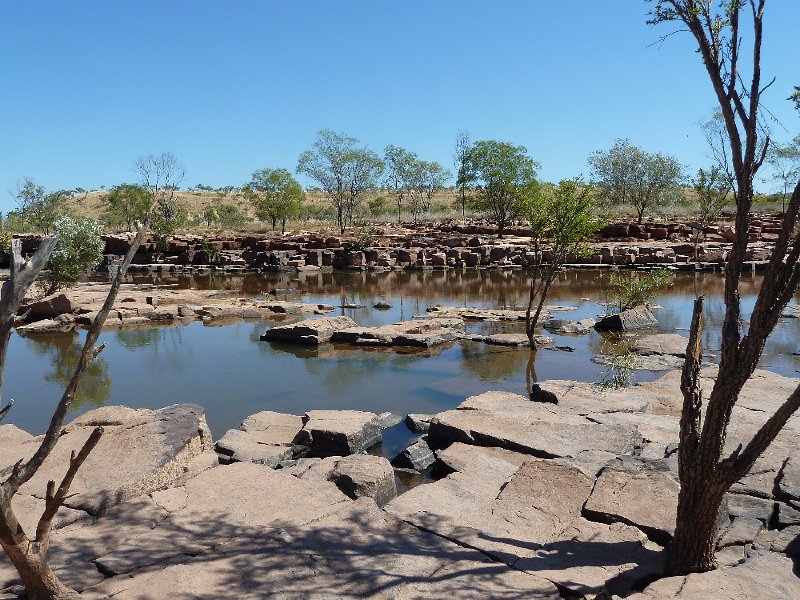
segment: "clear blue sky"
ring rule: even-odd
[[[14,207],[9,192],[24,175],[51,189],[80,187],[91,189],[136,179],[130,165],[141,154],[171,151],[187,166],[186,184],[241,185],[257,167],[285,167],[294,170],[299,153],[311,145],[319,128],[331,128],[352,135],[379,152],[390,142],[451,167],[453,141],[458,129],[467,129],[473,139],[496,139],[525,145],[542,166],[540,176],[547,181],[587,173],[587,155],[625,137],[649,150],[673,154],[693,169],[707,164],[705,143],[696,124],[713,109],[714,100],[689,34],[675,35],[661,45],[650,46],[671,26],[646,26],[647,4],[639,0],[483,1],[260,1],[119,0],[54,2],[1,0],[0,11],[0,211]],[[800,131],[800,121],[784,99],[800,81],[800,1],[767,0],[763,67],[764,75],[778,77],[765,102],[786,129],[774,124],[775,135],[785,141]]]

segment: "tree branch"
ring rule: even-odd
[[[42,557],[46,555],[48,548],[53,519],[66,498],[75,476],[83,463],[99,441],[104,431],[102,427],[96,427],[92,432],[77,455],[72,452],[68,469],[57,490],[55,488],[55,484],[52,480],[48,482],[45,503],[45,509],[37,525],[35,542],[39,545],[39,551]]]

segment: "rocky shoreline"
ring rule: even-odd
[[[800,581],[793,571],[800,558],[800,465],[797,460],[800,418],[793,417],[765,456],[729,493],[720,516],[719,570],[685,577],[664,577],[665,550],[673,533],[677,496],[677,452],[680,373],[673,370],[657,381],[607,393],[589,383],[558,381],[540,382],[556,403],[539,403],[508,392],[486,392],[440,414],[399,416],[344,410],[312,410],[300,416],[261,411],[213,442],[200,407],[181,404],[156,411],[107,406],[84,414],[70,423],[40,473],[14,499],[24,527],[33,527],[46,480],[59,469],[92,427],[101,423],[107,432],[84,466],[71,496],[58,516],[50,556],[57,573],[86,598],[245,598],[280,593],[289,597],[341,597],[576,598],[787,598],[800,596]],[[797,380],[759,370],[747,385],[732,417],[731,447],[754,432],[766,415],[797,385]],[[38,439],[9,424],[0,426],[3,468],[32,453]],[[395,460],[367,454],[388,427],[408,427],[417,434]],[[22,590],[12,566],[2,559],[2,597],[14,597]],[[434,474],[431,481],[406,490],[396,484],[396,475],[413,470]],[[702,377],[707,388],[716,372],[706,368]]]
[[[205,238],[195,235],[176,235],[171,238],[163,252],[157,250],[155,238],[147,238],[135,256],[129,272],[203,272],[209,270],[287,272],[346,270],[354,271],[462,269],[516,269],[525,266],[530,250],[530,231],[523,228],[509,228],[507,237],[498,238],[494,227],[486,225],[454,224],[406,224],[402,227],[385,226],[378,230],[371,243],[359,242],[352,238],[307,233],[281,236],[243,236],[227,238]],[[627,223],[623,222],[606,225],[591,243],[591,252],[586,256],[573,256],[567,261],[572,267],[597,268],[619,267],[648,268],[663,266],[683,270],[715,271],[725,266],[734,230],[728,226],[709,226],[704,229],[702,241],[695,246],[696,223]],[[781,226],[781,215],[770,215],[752,219],[749,232],[751,241],[745,267],[754,271],[762,269],[770,257]],[[112,269],[131,246],[133,234],[103,235],[105,244],[103,270]],[[38,245],[40,237],[22,236],[24,253],[32,253]]]

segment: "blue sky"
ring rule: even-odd
[[[587,173],[586,159],[593,150],[608,148],[619,137],[651,150],[673,154],[694,170],[707,164],[707,148],[697,125],[715,106],[710,87],[688,34],[674,35],[664,43],[652,45],[670,26],[646,26],[647,4],[638,0],[486,1],[269,1],[135,0],[50,2],[3,0],[0,8],[0,211],[14,208],[9,192],[24,175],[51,189],[80,187],[91,189],[136,179],[131,164],[140,155],[171,150],[186,166],[186,184],[241,185],[256,168],[285,167],[294,170],[299,153],[310,146],[321,127],[351,134],[379,152],[390,142],[451,167],[454,137],[459,129],[467,129],[473,139],[496,139],[524,145],[542,166],[540,176],[549,181]],[[776,137],[786,141],[800,131],[800,120],[784,99],[800,80],[800,51],[796,43],[800,26],[800,1],[772,0],[767,2],[763,73],[778,78],[764,102],[781,123],[773,125]]]

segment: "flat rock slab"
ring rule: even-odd
[[[263,411],[245,419],[239,430],[230,430],[214,445],[222,462],[248,462],[259,463],[274,468],[284,461],[291,459],[294,454],[293,440],[303,426],[303,417],[269,411]]]
[[[594,327],[596,323],[595,319],[587,318],[576,322],[562,319],[550,319],[543,324],[543,327],[550,332],[563,335],[577,335],[589,333]]]
[[[331,313],[334,309],[332,305],[321,303],[284,302],[280,301],[259,303],[258,307],[279,315],[295,315],[318,314]]]
[[[584,508],[584,515],[596,520],[608,522],[620,522],[633,525],[644,531],[652,539],[662,544],[668,543],[673,536],[677,511],[677,501],[680,487],[676,477],[664,461],[646,460],[630,457],[613,460],[603,468],[598,477]]]
[[[211,436],[201,407],[189,404],[181,404],[158,410],[134,409],[116,406],[103,407],[85,413],[66,426],[53,451],[33,478],[21,487],[20,493],[43,498],[48,480],[60,481],[63,477],[71,451],[78,451],[96,426],[103,426],[104,432],[99,442],[76,475],[64,505],[97,515],[122,502],[140,495],[171,486],[192,473],[193,461],[211,448]],[[32,455],[38,445],[38,441],[32,440],[21,445],[27,456]]]
[[[353,327],[336,331],[331,337],[332,342],[371,346],[396,346],[431,347],[457,340],[464,329],[464,323],[462,319],[449,317],[416,319],[378,327]]]
[[[396,467],[410,469],[418,471],[424,471],[434,464],[436,457],[424,439],[419,439],[406,448],[392,460],[392,464]]]
[[[635,528],[620,524],[609,525],[588,521],[581,516],[581,508],[591,492],[593,481],[576,468],[551,460],[541,460],[494,448],[472,448],[456,445],[442,454],[451,453],[450,463],[461,461],[463,468],[434,483],[416,487],[389,503],[386,510],[408,522],[469,547],[473,547],[517,569],[541,576],[575,593],[592,597],[608,585],[614,593],[624,593],[637,578],[660,572],[662,559],[659,549]]]
[[[642,306],[623,311],[617,314],[609,315],[601,318],[594,326],[597,331],[634,331],[656,327],[658,326],[658,321],[648,307]]]
[[[757,554],[745,560],[742,564],[730,567],[722,567],[713,571],[685,576],[663,578],[650,585],[641,593],[628,596],[628,600],[662,600],[669,599],[692,600],[737,600],[750,599],[781,600],[800,597],[800,580],[793,572],[793,562],[788,558],[779,554],[767,552]]]
[[[376,414],[370,412],[350,410],[314,410],[306,413],[303,418],[304,425],[294,438],[293,443],[308,446],[312,454],[317,457],[338,456],[345,456],[364,451],[373,446],[382,440],[382,430],[380,420]]]
[[[367,497],[373,499],[378,506],[382,506],[397,496],[397,491],[393,468],[387,459],[377,456],[358,454],[345,457],[329,457],[311,465],[307,470],[296,475],[306,481],[320,480],[333,482],[344,494],[353,499]]]
[[[685,357],[688,342],[688,338],[675,333],[662,333],[639,337],[633,340],[630,347],[632,351],[643,356],[652,355],[669,355],[679,357]]]
[[[324,317],[309,319],[297,323],[272,327],[262,336],[261,340],[288,342],[306,345],[319,345],[330,341],[333,334],[337,331],[355,327],[357,323],[348,317],[342,316],[335,317]]]
[[[642,439],[634,425],[608,425],[595,422],[571,411],[562,409],[557,405],[533,402],[522,396],[500,392],[489,392],[469,398],[455,409],[438,414],[432,421],[427,442],[434,448],[444,448],[454,442],[461,442],[484,446],[494,446],[544,458],[571,456],[590,450],[606,451],[616,455],[631,453]]]
[[[499,598],[531,598],[535,600],[558,600],[558,590],[547,580],[488,560],[477,551],[460,547],[435,535],[423,532],[378,509],[372,501],[364,499],[340,507],[337,511],[313,522],[275,527],[253,527],[228,541],[195,556],[185,556],[181,562],[157,571],[136,573],[131,577],[114,577],[83,593],[89,599],[112,596],[120,600],[167,598],[178,600],[205,598],[240,600],[270,597],[301,598],[396,598],[400,600],[449,597],[470,599]]]

